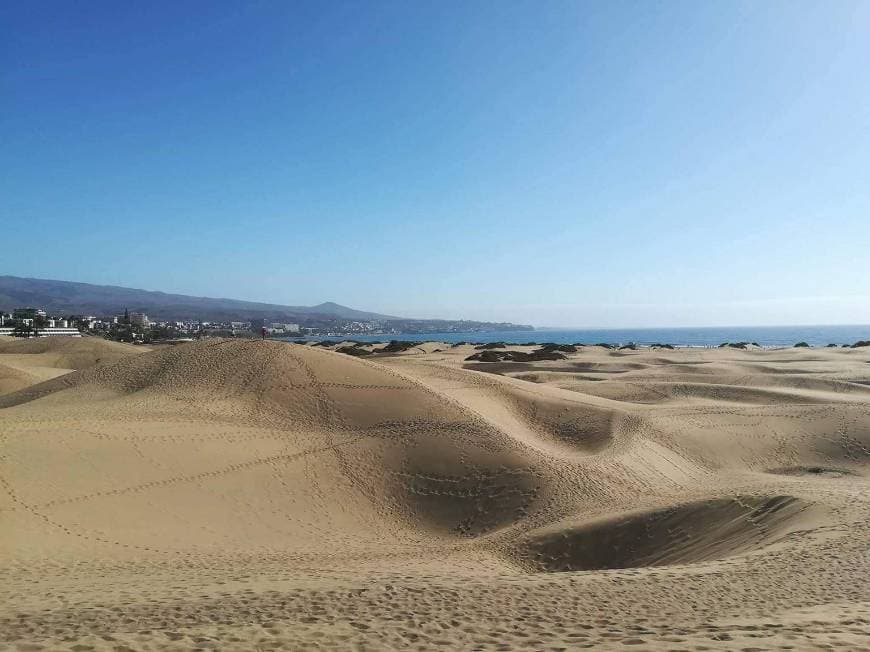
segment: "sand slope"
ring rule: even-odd
[[[131,355],[149,351],[149,347],[137,346],[90,337],[79,338],[51,337],[26,339],[10,338],[0,338],[0,355],[23,355],[40,356],[40,363],[44,366],[53,366],[66,369],[85,369],[101,363],[111,363]]]
[[[90,368],[99,364],[110,364],[127,356],[144,352],[148,347],[135,346],[93,338],[76,338],[54,337],[27,339],[0,337],[0,394],[9,393],[76,370]]]
[[[318,347],[255,341],[204,341],[135,355],[81,340],[58,349],[10,354],[67,356],[80,370],[0,395],[0,597],[0,647],[44,649],[339,648],[559,649],[644,647],[741,649],[840,642],[851,650],[870,645],[870,560],[870,363],[860,351],[611,351],[587,346],[567,359],[536,363],[468,363],[472,347],[435,345],[363,360]]]

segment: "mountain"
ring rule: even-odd
[[[302,307],[301,311],[310,311],[305,314],[329,315],[341,319],[364,320],[379,320],[383,321],[402,320],[406,318],[385,315],[353,309],[333,302],[326,302],[310,307]]]
[[[314,306],[291,306],[222,298],[198,297],[114,286],[107,286],[65,281],[5,276],[0,276],[0,309],[10,311],[16,307],[31,306],[44,308],[51,314],[87,314],[99,316],[117,315],[127,308],[131,311],[142,312],[153,318],[171,320],[198,319],[215,321],[256,319],[261,318],[276,320],[286,319],[304,322],[341,319],[395,321],[404,318],[357,310],[331,302],[324,303]]]

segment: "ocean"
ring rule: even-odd
[[[420,341],[434,340],[452,343],[463,341],[476,342],[503,341],[507,343],[544,342],[593,344],[597,343],[620,344],[634,343],[644,345],[657,343],[691,347],[717,346],[724,342],[753,342],[765,347],[791,346],[799,342],[805,342],[813,346],[852,344],[860,340],[870,340],[870,325],[824,325],[820,326],[778,326],[678,328],[618,329],[540,329],[532,331],[494,331],[375,335],[358,335],[329,338],[308,338],[313,339],[352,339],[360,341],[388,341],[392,339],[400,339]]]

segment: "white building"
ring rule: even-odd
[[[129,315],[130,324],[145,328],[149,326],[150,322],[147,316],[143,313],[131,312]]]
[[[288,323],[271,323],[271,331],[273,332],[294,333],[298,333],[300,329],[298,324]]]
[[[68,328],[57,327],[53,328],[44,328],[38,330],[38,337],[81,337],[81,333],[75,328]],[[0,336],[12,336],[13,330],[15,329],[8,327],[0,327]]]
[[[53,328],[46,328],[38,331],[38,337],[55,337],[59,336],[68,337],[81,337],[81,334],[77,328],[63,327],[57,327]]]

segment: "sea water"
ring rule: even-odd
[[[648,345],[657,343],[688,347],[711,347],[727,342],[750,342],[766,347],[778,347],[791,346],[799,342],[805,342],[812,346],[818,346],[851,344],[860,340],[870,340],[870,325],[822,325],[818,326],[778,326],[677,328],[603,329],[538,329],[531,331],[491,331],[364,335],[351,335],[327,338],[313,337],[308,339],[321,339],[369,341],[387,341],[394,339],[418,341],[469,342],[492,342],[501,341],[512,344],[553,342],[562,344],[573,343],[594,344],[599,343]]]

